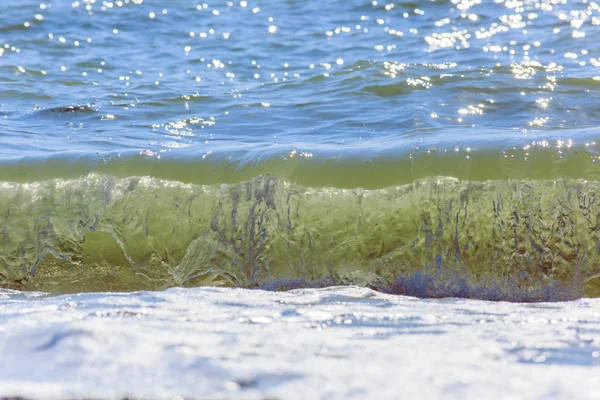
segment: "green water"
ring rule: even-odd
[[[429,296],[442,295],[455,290],[459,296],[462,289],[445,285],[459,278],[472,287],[494,287],[511,297],[518,288],[543,298],[543,288],[561,285],[554,297],[569,298],[583,295],[587,281],[600,275],[598,264],[600,203],[596,202],[599,183],[584,178],[586,169],[548,179],[554,171],[561,171],[560,166],[544,169],[536,179],[490,179],[479,181],[437,175],[378,189],[347,188],[354,174],[351,167],[346,171],[321,169],[322,173],[307,173],[293,183],[273,175],[258,176],[245,182],[213,184],[186,183],[147,176],[122,178],[96,173],[73,179],[53,179],[32,183],[3,183],[0,189],[0,231],[3,238],[0,262],[4,285],[50,291],[73,291],[77,288],[124,290],[212,284],[251,287],[267,285],[275,281],[293,281],[351,283],[388,290],[398,278],[420,273],[431,277]],[[482,169],[498,172],[497,161],[490,158],[474,175],[483,173]],[[372,186],[388,183],[389,175],[373,176]],[[317,186],[342,175],[340,187]],[[448,155],[448,163],[439,163],[436,168],[458,167]],[[389,171],[389,165],[371,165],[375,171]]]

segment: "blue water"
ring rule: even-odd
[[[600,86],[599,15],[595,3],[538,1],[428,1],[424,2],[310,1],[191,2],[187,1],[43,2],[25,0],[0,5],[0,65],[1,157],[16,160],[31,156],[46,157],[52,153],[101,154],[140,152],[151,158],[167,153],[176,158],[200,157],[218,149],[228,151],[248,145],[311,152],[329,150],[343,155],[345,150],[366,145],[373,154],[391,142],[399,148],[410,149],[426,138],[450,148],[490,137],[497,141],[534,136],[578,140],[578,129],[596,126],[600,115],[596,103]],[[84,107],[80,111],[60,112],[67,106]]]

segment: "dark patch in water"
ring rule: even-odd
[[[94,103],[86,105],[76,105],[60,106],[42,109],[37,110],[32,113],[26,115],[52,116],[61,116],[64,114],[70,115],[87,114],[92,114],[97,111],[92,107],[96,107]]]
[[[525,302],[569,301],[581,297],[577,295],[578,291],[573,287],[577,285],[561,282],[556,280],[537,285],[533,287],[525,287],[515,279],[507,279],[503,282],[472,283],[466,278],[459,275],[441,278],[418,270],[413,274],[406,276],[401,276],[391,285],[378,289],[381,291],[390,294],[407,295],[422,298],[446,298],[450,297],[496,301]]]
[[[269,282],[261,283],[255,288],[270,291],[284,291],[297,289],[312,288],[322,288],[334,286],[338,285],[338,282],[332,278],[328,278],[322,279],[315,281],[310,281],[306,279],[299,278],[295,279],[282,279],[274,280]]]

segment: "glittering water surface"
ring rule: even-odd
[[[596,126],[600,115],[596,105],[600,85],[599,18],[598,4],[590,1],[432,1],[421,2],[335,1],[220,1],[207,3],[192,1],[60,1],[42,2],[25,0],[1,5],[0,101],[4,118],[0,126],[3,142],[0,153],[5,158],[47,156],[49,152],[74,152],[80,154],[140,152],[150,158],[173,152],[174,157],[205,155],[223,146],[230,150],[244,145],[279,146],[301,157],[326,148],[336,153],[370,142],[391,141],[400,148],[411,149],[426,138],[450,149],[468,147],[471,141],[517,139],[524,143],[555,145],[556,139],[582,144],[577,130]],[[430,141],[426,147],[437,147]]]

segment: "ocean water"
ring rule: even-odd
[[[237,287],[287,288],[355,284],[388,292],[429,297],[459,296],[500,300],[569,300],[600,292],[597,280],[600,243],[598,188],[597,103],[600,88],[599,15],[597,3],[561,1],[438,1],[383,3],[362,1],[160,2],[130,0],[113,2],[73,1],[5,3],[1,8],[0,108],[0,278],[4,287],[66,293],[93,290],[134,290],[206,285]]]
[[[0,374],[0,396],[115,398],[126,397],[395,398],[398,393],[451,398],[597,398],[597,340],[600,288],[600,107],[600,4],[589,0],[296,1],[23,0],[0,3]]]

